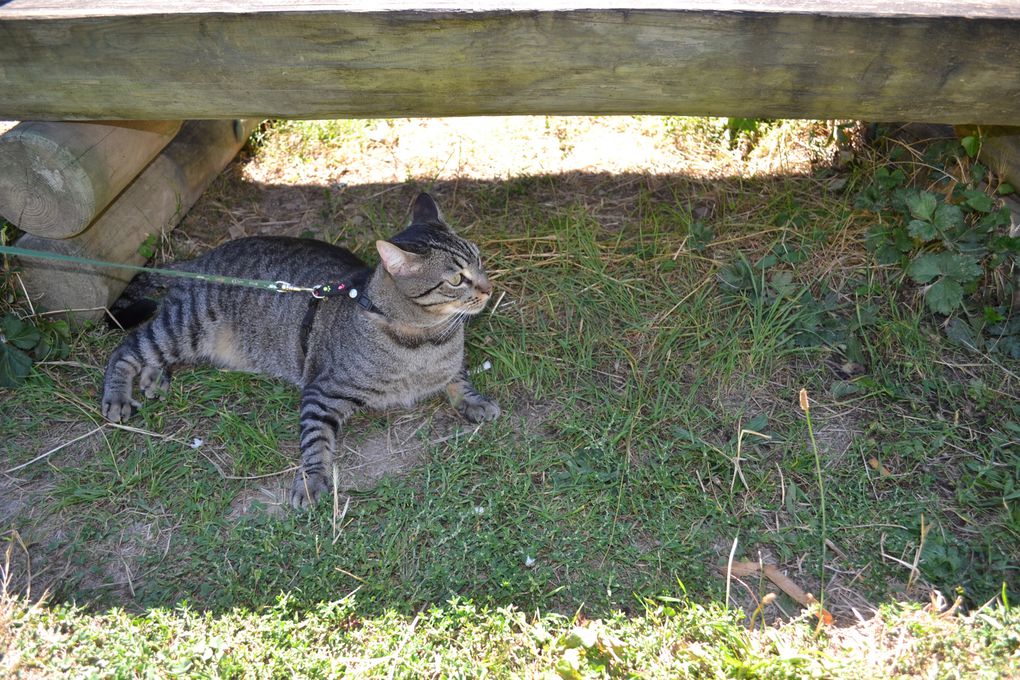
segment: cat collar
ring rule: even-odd
[[[313,302],[327,298],[345,296],[355,301],[356,304],[367,311],[382,315],[382,311],[377,307],[353,285],[349,285],[343,282],[334,282],[321,284],[311,287],[296,286],[285,281],[276,281],[274,285],[277,292],[309,292],[313,298]],[[316,305],[310,304],[310,312],[315,309]]]
[[[362,308],[369,312],[382,315],[383,313],[379,308],[374,305],[370,299],[360,293],[357,287],[340,282],[321,284],[313,287],[311,293],[313,297],[317,300],[333,297],[345,296],[351,299]]]
[[[347,297],[354,299],[358,298],[359,293],[358,289],[353,287],[349,288],[345,283],[329,283],[316,285],[311,290],[312,296],[319,299],[344,295],[346,290]]]

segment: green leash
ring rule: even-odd
[[[110,262],[62,254],[16,247],[0,245],[0,254],[7,254],[31,258],[52,260],[99,267],[109,267],[143,272],[151,272],[167,276],[192,279],[215,283],[256,288],[278,292],[307,292],[315,295],[317,287],[305,287],[295,286],[287,282],[250,279],[142,266]]]

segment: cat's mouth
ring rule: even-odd
[[[458,315],[473,316],[478,314],[483,311],[488,301],[490,295],[485,295],[475,296],[466,300],[456,301],[451,302],[433,309],[433,313],[441,317],[449,317]]]
[[[485,307],[491,295],[490,293],[484,293],[468,300],[464,312],[468,314],[473,315],[480,313]]]

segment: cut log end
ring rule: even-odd
[[[73,152],[49,139],[25,133],[24,129],[15,128],[0,138],[0,212],[6,220],[27,232],[44,235],[71,236],[85,229],[95,213],[95,195],[90,178],[75,161]]]
[[[180,121],[133,121],[131,125],[84,123],[55,123],[35,122],[21,123],[0,137],[0,215],[25,232],[50,238],[67,238],[82,232],[172,138],[180,126]]]

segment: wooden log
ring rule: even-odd
[[[83,231],[170,141],[180,128],[181,121],[134,121],[125,123],[47,122],[24,122],[0,136],[0,215],[25,232],[52,238],[67,238]]]
[[[975,131],[982,139],[981,149],[979,153],[979,159],[995,172],[1004,178],[1017,189],[1020,190],[1020,128],[998,127],[983,127]]]
[[[48,239],[32,235],[21,236],[17,246],[113,262],[141,265],[146,259],[137,250],[150,234],[161,234],[172,229],[194,203],[207,186],[236,154],[258,121],[233,121],[186,121],[177,136],[86,231],[70,239]],[[121,293],[135,273],[129,270],[95,267],[30,258],[19,258],[22,279],[33,302],[51,310],[78,310],[74,316],[80,320],[100,318],[104,311]]]
[[[473,3],[431,0],[425,10],[417,0],[363,0],[284,3],[277,0],[193,0],[157,6],[142,0],[12,0],[0,6],[0,71],[4,85],[0,117],[43,119],[103,119],[267,117],[313,118],[528,114],[673,114],[787,118],[843,118],[1020,125],[1020,6],[1013,0],[729,0],[481,0]]]

